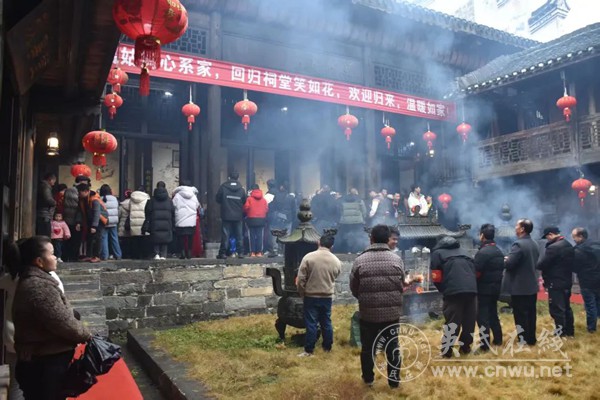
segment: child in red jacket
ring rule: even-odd
[[[250,195],[247,199],[244,205],[243,210],[246,216],[246,222],[249,232],[249,237],[251,257],[263,257],[263,235],[268,209],[268,204],[257,184],[254,184]]]

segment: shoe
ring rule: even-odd
[[[184,254],[182,254],[179,256],[179,260],[180,259],[182,260],[186,258]]]
[[[97,263],[101,261],[98,257],[93,257],[89,259],[89,262],[92,263]]]
[[[256,252],[256,257],[263,257],[263,253],[262,252],[258,252],[257,254]]]
[[[62,263],[63,261],[60,257],[56,259],[58,260],[57,261],[58,263]]]
[[[166,260],[166,257],[160,257],[160,260]]]
[[[424,254],[428,254],[430,253],[430,249],[426,247],[423,247],[422,249],[422,253]]]
[[[396,382],[391,382],[393,383],[389,383],[390,390],[391,389],[398,389],[400,385],[400,384]]]
[[[468,347],[460,347],[459,349],[459,353],[463,355],[467,355],[471,353],[471,349],[470,346]]]
[[[223,254],[219,254],[215,257],[218,259],[227,259],[227,256]]]
[[[160,260],[161,258],[157,253],[154,257],[154,260]]]
[[[115,256],[111,255],[107,258],[110,260],[114,259],[114,257]]]
[[[278,256],[278,254],[274,252],[270,252],[268,255],[269,258],[274,258]]]
[[[369,382],[364,381],[365,385],[366,385],[370,388],[372,388],[374,384],[374,380]]]
[[[81,262],[90,262],[91,258],[86,256],[82,256],[84,257],[80,257],[79,260]]]
[[[303,352],[299,354],[298,353],[298,357],[304,358],[305,357],[313,357],[313,353]]]
[[[241,253],[236,253],[235,257],[238,257],[236,258],[241,259],[245,258],[243,254]]]
[[[256,253],[252,252],[250,255],[251,258],[253,258],[257,257]]]

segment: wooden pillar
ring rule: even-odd
[[[200,186],[201,180],[201,163],[199,155],[202,154],[201,151],[200,128],[198,123],[194,123],[192,128],[192,132],[188,131],[191,137],[188,142],[189,144],[189,168],[191,168],[191,172],[190,177],[192,181],[192,185],[197,188],[201,187]],[[196,84],[192,84],[192,96],[195,100],[198,96],[198,88]]]
[[[377,157],[376,150],[376,145],[374,137],[375,125],[375,110],[366,110],[364,119],[365,139],[365,145],[366,161],[364,182],[365,181],[363,193],[371,188],[375,188],[380,189],[380,168]],[[375,84],[371,49],[367,47],[363,47],[363,67],[364,85],[368,87],[374,87]]]
[[[597,107],[596,104],[596,99],[594,95],[594,86],[589,86],[587,87],[588,99],[588,111],[589,115],[594,115],[596,112]]]
[[[215,197],[220,183],[220,174],[222,158],[221,153],[221,110],[222,106],[221,101],[222,97],[221,92],[221,87],[213,85],[208,88],[207,111],[208,118],[207,125],[207,148],[208,152],[207,163],[207,203],[208,211],[207,215],[208,239],[211,241],[217,241],[220,237],[220,207],[217,205]],[[210,18],[209,41],[209,56],[214,59],[222,59],[221,36],[221,15],[216,12],[212,12]]]

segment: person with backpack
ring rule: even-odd
[[[572,230],[572,238],[576,244],[574,249],[575,255],[574,270],[577,274],[586,313],[586,319],[587,331],[590,333],[595,333],[597,329],[597,321],[600,314],[600,242],[594,241],[588,239],[588,230],[582,227],[577,227]]]
[[[230,236],[234,237],[236,241],[236,252],[232,252],[232,256],[237,255],[238,258],[243,258],[243,236],[242,232],[243,218],[243,207],[247,199],[246,191],[238,180],[239,176],[239,172],[231,172],[227,181],[220,186],[216,195],[216,202],[220,204],[222,225],[221,236],[221,242],[217,258],[220,259],[226,259]]]
[[[477,312],[477,283],[475,267],[473,260],[464,249],[460,248],[460,244],[457,239],[449,236],[441,236],[431,254],[430,264],[433,283],[443,296],[443,313],[445,320],[443,332],[441,351],[442,356],[448,358],[453,357],[453,349],[458,339],[459,351],[463,354],[471,353],[471,346],[473,342]]]
[[[159,181],[157,184],[152,197],[146,204],[145,209],[146,222],[143,224],[148,226],[152,241],[154,245],[155,260],[165,260],[167,256],[167,251],[168,245],[173,241],[174,213],[174,207],[167,190],[165,182]]]
[[[108,222],[108,212],[104,203],[98,194],[90,189],[89,185],[85,183],[81,183],[77,185],[79,197],[79,208],[76,220],[76,231],[82,232],[82,242],[86,243],[88,250],[87,254],[89,258],[84,259],[81,261],[88,261],[94,263],[99,262],[102,249],[102,236],[104,228]]]
[[[100,189],[99,193],[106,207],[108,215],[108,221],[102,235],[102,246],[101,259],[105,260],[109,258],[109,247],[115,259],[120,260],[122,257],[122,253],[118,238],[119,207],[119,203],[116,197],[112,195],[112,188],[107,184],[103,184]]]

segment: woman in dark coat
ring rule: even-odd
[[[147,230],[151,235],[152,241],[154,245],[155,260],[166,260],[168,244],[170,244],[173,238],[174,214],[174,208],[164,182],[161,181],[157,183],[157,187],[154,191],[153,196],[147,203],[145,207],[145,219],[144,226],[142,230],[143,235]]]
[[[14,299],[13,312],[15,347],[18,359],[16,366],[16,378],[26,400],[50,399],[55,400],[66,399],[61,393],[62,384],[78,343],[83,343],[89,340],[91,335],[87,328],[75,318],[73,310],[61,290],[58,283],[50,273],[56,270],[57,260],[53,253],[53,247],[48,237],[35,236],[10,247],[7,262],[10,272],[18,274],[19,280]]]

